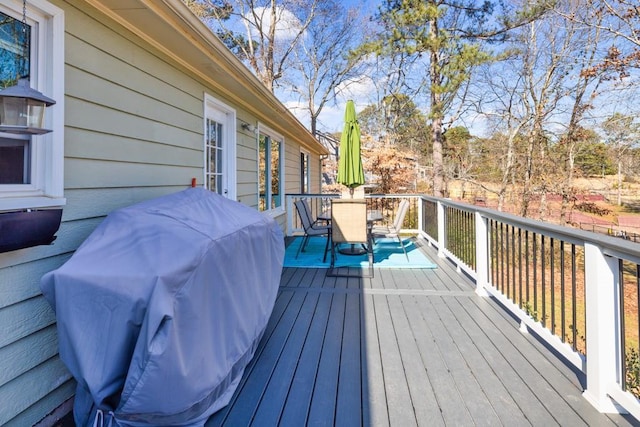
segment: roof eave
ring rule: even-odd
[[[181,0],[85,0],[108,17],[130,30],[134,30],[137,35],[199,78],[218,92],[287,138],[292,138],[300,142],[306,149],[321,154],[328,154],[327,150],[309,131],[256,77]]]

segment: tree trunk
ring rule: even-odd
[[[522,197],[522,202],[521,206],[520,215],[524,217],[527,217],[528,210],[531,197],[531,187],[533,163],[533,157],[535,142],[535,136],[532,131],[528,138],[528,142],[525,163],[524,179]]]
[[[442,110],[442,96],[439,91],[441,79],[439,60],[439,53],[437,40],[438,30],[438,25],[437,18],[433,17],[429,23],[429,37],[432,42],[430,50],[430,102],[431,100],[430,113],[432,122],[431,127],[433,149],[432,160],[432,176],[433,194],[437,197],[444,197],[443,187],[444,183],[443,146],[443,132],[442,127],[443,123]]]
[[[622,162],[619,158],[618,162],[617,175],[617,205],[620,206],[622,205],[621,195],[622,189]]]
[[[442,122],[442,118],[434,118],[432,121],[432,139],[433,143],[432,166],[432,174],[433,194],[437,197],[444,197],[443,189],[444,185],[443,172],[444,174],[443,161],[443,154],[442,149],[443,145]]]
[[[573,134],[571,131],[567,137],[567,151],[566,168],[567,176],[562,188],[562,198],[560,214],[560,222],[564,225],[568,224],[570,218],[567,218],[567,213],[569,209],[570,202],[573,195],[573,183],[575,163],[574,158],[574,150],[575,144],[573,141]]]

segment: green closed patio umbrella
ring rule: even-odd
[[[354,103],[351,99],[347,101],[345,113],[345,122],[340,143],[337,182],[346,186],[350,189],[351,196],[353,194],[353,189],[365,183],[361,154],[361,137],[359,125],[357,121]]]
[[[340,142],[338,167],[337,182],[348,187],[352,198],[353,198],[354,188],[364,184],[365,182],[361,154],[361,135],[359,125],[357,121],[354,102],[348,99],[346,106],[345,113],[345,122]],[[366,252],[363,248],[358,248],[353,244],[348,248],[340,249],[340,253],[351,255],[359,255]]]

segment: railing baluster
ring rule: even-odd
[[[500,223],[500,256],[501,260],[500,264],[500,268],[501,280],[500,289],[504,294],[505,286],[505,279],[504,274],[505,266],[504,268],[505,262],[505,252],[504,248],[505,246],[504,239],[505,241],[504,234],[504,229],[505,225],[502,223]]]
[[[621,369],[621,389],[626,391],[627,364],[626,363],[626,342],[625,335],[626,337],[625,324],[625,311],[624,288],[624,270],[623,259],[618,259],[618,273],[619,277],[618,280],[620,289],[619,290],[619,306],[621,307],[619,316],[620,332],[620,346],[622,355],[620,363]]]
[[[529,230],[524,230],[524,246],[525,274],[527,298],[525,304],[529,305],[530,292],[529,291]]]
[[[538,271],[537,262],[537,233],[533,232],[533,269],[534,267],[533,276],[533,288],[534,314],[534,318],[539,321],[538,310],[538,300],[537,291],[538,287],[537,278],[537,269]]]
[[[572,243],[571,247],[572,254],[571,258],[572,266],[572,313],[573,335],[572,334],[573,342],[573,349],[576,350],[578,349],[577,342],[577,333],[578,329],[577,320],[577,288],[576,267],[576,245]]]
[[[555,239],[551,238],[550,241],[550,268],[551,280],[550,287],[551,311],[550,320],[551,330],[552,334],[555,334],[556,321],[555,312],[555,252],[554,243]]]
[[[497,287],[498,281],[498,272],[497,268],[498,264],[498,248],[497,244],[498,240],[497,231],[497,221],[491,219],[491,234],[490,238],[491,252],[491,269],[492,273],[491,276],[490,281],[493,285]]]
[[[566,342],[565,315],[565,264],[564,245],[564,241],[560,241],[560,265],[561,263],[560,272],[560,290],[561,298],[560,302],[561,308],[561,338],[563,342]]]
[[[515,255],[515,226],[512,226],[511,233],[511,254],[512,252],[511,259],[511,280],[513,281],[512,292],[512,301],[516,301],[517,296],[516,291],[516,275],[515,270],[516,266]]]
[[[522,229],[518,227],[518,290],[518,305],[521,309],[523,305],[523,294],[522,271]]]
[[[542,287],[542,319],[542,323],[546,328],[546,267],[546,255],[545,240],[545,236],[541,234],[541,260],[542,264],[541,267],[542,283],[541,281]]]

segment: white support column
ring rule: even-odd
[[[439,200],[437,203],[437,218],[438,224],[437,222],[438,234],[438,256],[444,259],[445,255],[444,250],[446,246],[445,218],[445,207]]]
[[[488,245],[488,233],[487,220],[479,212],[475,212],[475,242],[476,246],[475,250],[476,254],[476,293],[481,296],[488,296],[486,289],[488,278],[489,252]]]
[[[611,385],[616,383],[620,367],[619,310],[619,271],[617,258],[606,256],[598,246],[590,243],[585,243],[586,321],[587,386],[583,396],[602,413],[618,413],[620,409],[607,394],[607,390]]]
[[[286,205],[287,219],[287,223],[285,232],[287,236],[293,235],[293,218],[297,213],[293,202],[293,198],[290,196],[286,196],[285,201]]]

